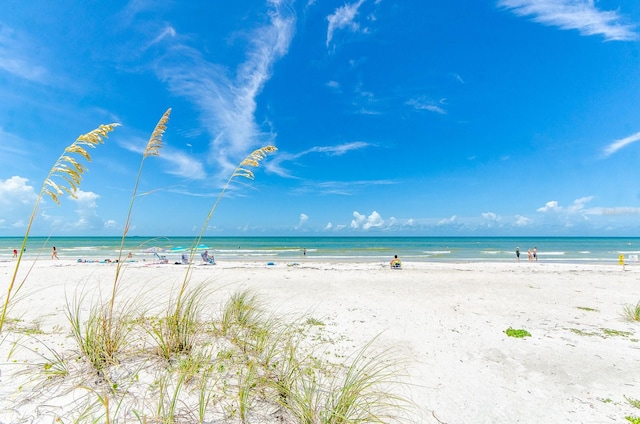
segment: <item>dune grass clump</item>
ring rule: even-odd
[[[622,315],[623,319],[633,322],[640,322],[640,300],[634,305],[627,304],[623,306]]]
[[[189,354],[194,348],[201,324],[199,320],[199,316],[205,305],[204,297],[207,293],[202,285],[192,290],[186,292],[180,304],[177,301],[170,303],[164,317],[159,320],[151,320],[150,325],[147,330],[156,345],[158,354],[166,360],[170,360],[173,356],[180,355]]]
[[[116,364],[118,360],[116,355],[124,349],[129,341],[129,336],[131,329],[129,322],[133,321],[136,299],[132,298],[121,307],[118,317],[114,318],[111,314],[108,303],[91,304],[86,321],[82,317],[81,308],[84,303],[84,295],[78,295],[71,300],[67,300],[65,314],[71,326],[72,337],[85,357],[95,370],[101,371],[110,365]]]
[[[52,411],[41,413],[38,419],[59,418],[64,422],[148,422],[171,423],[194,422],[250,423],[300,422],[314,424],[416,422],[409,418],[411,403],[393,390],[402,385],[403,374],[397,358],[388,351],[375,353],[372,342],[352,355],[327,355],[337,347],[331,336],[315,338],[313,332],[327,330],[308,324],[304,319],[288,322],[266,311],[258,296],[248,290],[235,293],[221,304],[214,316],[206,317],[214,308],[207,291],[199,287],[185,297],[185,304],[191,303],[189,348],[166,358],[158,354],[158,335],[150,332],[148,326],[159,325],[155,316],[131,318],[128,322],[126,340],[119,349],[118,362],[110,361],[101,349],[100,334],[89,333],[95,328],[91,323],[85,324],[76,348],[81,352],[67,351],[58,354],[53,350],[42,353],[43,360],[28,366],[34,376],[34,387],[46,385],[35,381],[37,377],[48,383],[35,399],[42,405],[64,394],[73,394],[73,407],[62,409],[64,417]],[[73,315],[80,317],[80,297],[76,297],[75,309]],[[32,403],[35,395],[30,391],[29,399]]]

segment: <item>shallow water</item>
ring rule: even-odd
[[[626,263],[635,262],[640,254],[640,238],[556,237],[298,237],[204,237],[195,252],[197,258],[206,249],[219,260],[274,260],[292,261],[304,259],[313,260],[366,262],[371,261],[389,261],[396,253],[404,261],[498,262],[515,261],[515,248],[520,247],[520,261],[527,261],[527,249],[537,248],[539,261],[550,262],[575,262],[618,263],[620,255],[624,256]],[[60,258],[69,259],[115,260],[118,256],[121,241],[121,237],[30,237],[24,254],[28,258],[50,259],[52,246],[56,246]],[[135,259],[154,259],[157,255],[166,257],[171,261],[179,260],[182,254],[189,254],[196,241],[194,237],[130,237],[124,242],[123,259],[130,251]],[[0,260],[11,260],[14,249],[19,249],[23,239],[18,237],[2,237],[0,241]]]

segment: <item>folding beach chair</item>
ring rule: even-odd
[[[215,265],[215,261],[213,256],[209,256],[208,251],[204,251],[201,255],[202,259],[205,263]]]
[[[167,264],[168,263],[168,259],[164,255],[160,256],[157,252],[154,252],[154,255],[158,258],[159,262],[159,263],[163,264]]]

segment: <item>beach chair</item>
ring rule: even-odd
[[[186,254],[182,254],[181,257],[181,263],[184,264],[189,264],[189,258]]]
[[[164,264],[168,264],[168,259],[163,254],[162,256],[160,255],[156,252],[154,252],[155,258],[156,256],[159,261],[159,263]]]
[[[209,256],[208,251],[206,251],[201,254],[201,256],[203,261],[207,264],[215,265],[215,261],[213,256]]]
[[[402,265],[400,261],[393,261],[391,264],[391,269],[401,269],[402,267]]]

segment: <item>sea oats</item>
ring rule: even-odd
[[[75,198],[75,194],[79,187],[82,180],[82,176],[88,169],[69,154],[78,154],[90,162],[92,157],[83,146],[94,148],[104,143],[104,138],[120,124],[113,123],[102,125],[90,132],[79,136],[71,145],[65,148],[63,154],[57,159],[43,183],[41,190],[36,199],[25,233],[23,241],[10,283],[8,287],[0,319],[0,333],[5,321],[21,260],[39,204],[44,194],[48,194],[55,203],[60,204],[60,198],[65,192]],[[55,178],[59,178],[62,182],[56,182]],[[21,283],[17,288],[16,292],[22,287]]]
[[[163,115],[156,126],[150,138],[146,148],[144,152],[144,157],[153,156],[159,156],[159,150],[162,146],[162,137],[166,129],[166,125],[168,121],[171,111],[170,107]]]

